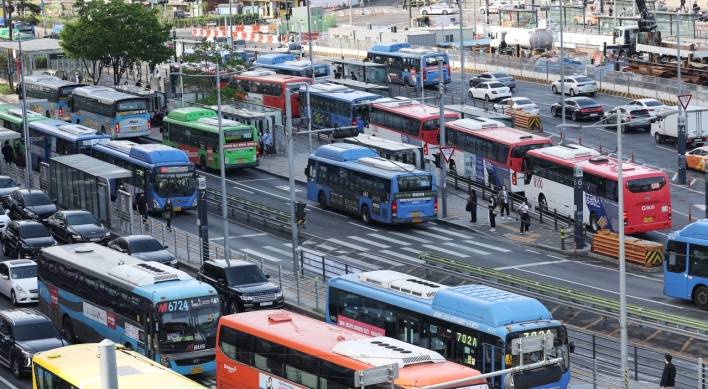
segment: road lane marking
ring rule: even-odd
[[[251,249],[246,248],[244,249],[240,249],[240,251],[245,252],[254,256],[274,262],[279,262],[282,260],[256,251]]]
[[[512,252],[512,250],[510,250],[494,246],[487,244],[481,243],[474,241],[470,240],[466,240],[465,243],[471,244],[479,246],[502,252]]]
[[[276,248],[277,247],[267,246],[263,246],[264,249],[283,255],[287,257],[292,257],[293,254],[292,251],[288,251]]]
[[[234,189],[246,192],[250,194],[254,194],[254,192],[241,188],[237,187],[238,186],[233,186]]]
[[[348,236],[348,238],[354,240],[362,242],[371,245],[385,249],[390,248],[391,246],[380,243],[374,242],[369,239],[357,236]]]
[[[564,262],[568,262],[569,261],[564,259],[560,261],[551,261],[541,262],[526,264],[515,265],[509,266],[492,268],[495,270],[500,271],[507,270],[516,269],[533,266],[541,265],[556,264]]]
[[[390,234],[394,234],[394,235],[402,237],[402,238],[411,239],[417,242],[424,243],[431,243],[431,241],[421,238],[409,235],[405,233],[399,232],[389,231]]]
[[[414,253],[417,255],[420,254],[421,250],[409,247],[403,247],[398,249],[403,250]]]
[[[0,375],[0,382],[2,382],[10,389],[17,389],[19,388],[15,386],[8,381],[2,377]]]
[[[366,270],[370,269],[375,270],[381,269],[381,267],[356,259],[347,256],[341,255],[336,257],[345,260],[360,267],[365,268],[361,270]]]
[[[450,246],[474,253],[481,255],[488,255],[492,253],[490,253],[485,251],[479,250],[465,246],[449,242],[446,242],[445,245]]]
[[[361,251],[369,251],[369,249],[361,246],[356,245],[336,239],[332,238],[326,240],[332,243],[336,244],[350,248]]]
[[[452,231],[449,231],[441,228],[435,227],[430,227],[427,229],[430,229],[444,233],[450,235],[467,239],[469,239],[471,236]]]
[[[411,230],[415,233],[416,233],[428,236],[433,237],[440,240],[447,241],[451,240],[453,239],[449,238],[434,234],[426,231],[420,230]]]
[[[470,255],[460,253],[450,250],[443,249],[436,246],[430,245],[424,245],[422,246],[431,250],[442,252],[446,254],[454,255],[454,256],[462,258],[468,258],[469,256]]]
[[[405,245],[410,245],[410,243],[399,240],[381,235],[377,234],[368,234],[368,236],[370,236],[376,239],[380,239],[383,240],[397,244],[407,246]]]
[[[271,177],[271,178],[252,179],[248,180],[244,180],[236,181],[239,183],[247,182],[258,181],[271,180],[275,179],[275,177]]]
[[[362,225],[352,222],[348,222],[348,223],[358,227],[370,230],[376,232],[378,232],[378,230],[369,227],[363,226]]]

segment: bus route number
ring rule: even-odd
[[[161,304],[158,308],[158,312],[161,313],[166,312],[185,311],[189,309],[188,305],[187,300],[176,300],[174,301],[166,302]]]
[[[534,177],[533,182],[534,187],[541,189],[543,188],[543,180],[540,178]]]
[[[534,337],[539,335],[550,334],[551,334],[551,330],[549,329],[547,330],[542,330],[529,332],[525,332],[523,333],[524,337]]]
[[[456,341],[469,346],[476,347],[477,345],[477,339],[476,337],[457,332],[456,335]]]

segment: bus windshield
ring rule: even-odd
[[[563,371],[566,372],[569,366],[568,341],[567,331],[565,327],[554,327],[548,328],[535,329],[527,331],[511,333],[507,335],[507,351],[506,349],[507,356],[511,356],[511,350],[510,346],[513,339],[531,337],[548,333],[553,335],[553,348],[549,353],[549,358],[562,358],[563,362],[561,366]],[[539,362],[544,360],[543,350],[530,353],[523,353],[524,364]],[[512,365],[505,368],[509,368],[519,366],[520,360],[519,354],[512,356]]]
[[[443,64],[447,64],[446,57],[443,53],[438,55],[434,55],[426,56],[425,58],[425,62],[426,66],[437,66],[441,60]]]
[[[236,142],[249,141],[253,140],[253,129],[245,129],[243,130],[227,130],[224,135],[226,143],[232,143]]]
[[[147,101],[143,100],[125,100],[116,103],[116,111],[119,112],[135,111],[142,110],[147,110],[148,106]]]
[[[205,297],[193,298],[188,302],[186,299],[162,302],[157,305],[157,309],[161,316],[160,317],[161,324],[158,339],[161,345],[183,342],[205,341],[216,336],[216,330],[219,317],[220,307],[218,303],[218,299],[214,302],[214,297],[210,296],[203,296]]]
[[[67,86],[69,87],[64,87],[60,88],[59,92],[59,96],[62,97],[69,97],[78,86]]]
[[[162,198],[175,197],[192,196],[196,189],[196,181],[192,172],[187,173],[163,174],[156,174],[155,179],[154,189],[157,196]]]
[[[398,182],[399,192],[417,191],[426,190],[432,190],[432,182],[431,175],[416,175],[414,176],[405,176],[397,178]]]
[[[315,65],[315,77],[325,77],[328,75],[327,72],[327,67],[323,65]],[[307,73],[308,77],[312,77],[312,69],[310,68],[309,67]]]

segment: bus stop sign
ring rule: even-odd
[[[358,371],[354,373],[355,387],[361,387],[383,383],[397,379],[399,376],[399,368],[398,364],[391,364]]]

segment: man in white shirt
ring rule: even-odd
[[[272,138],[269,132],[269,129],[265,129],[267,130],[263,136],[263,142],[265,146],[264,155],[266,157],[267,157],[271,154],[272,148]]]

